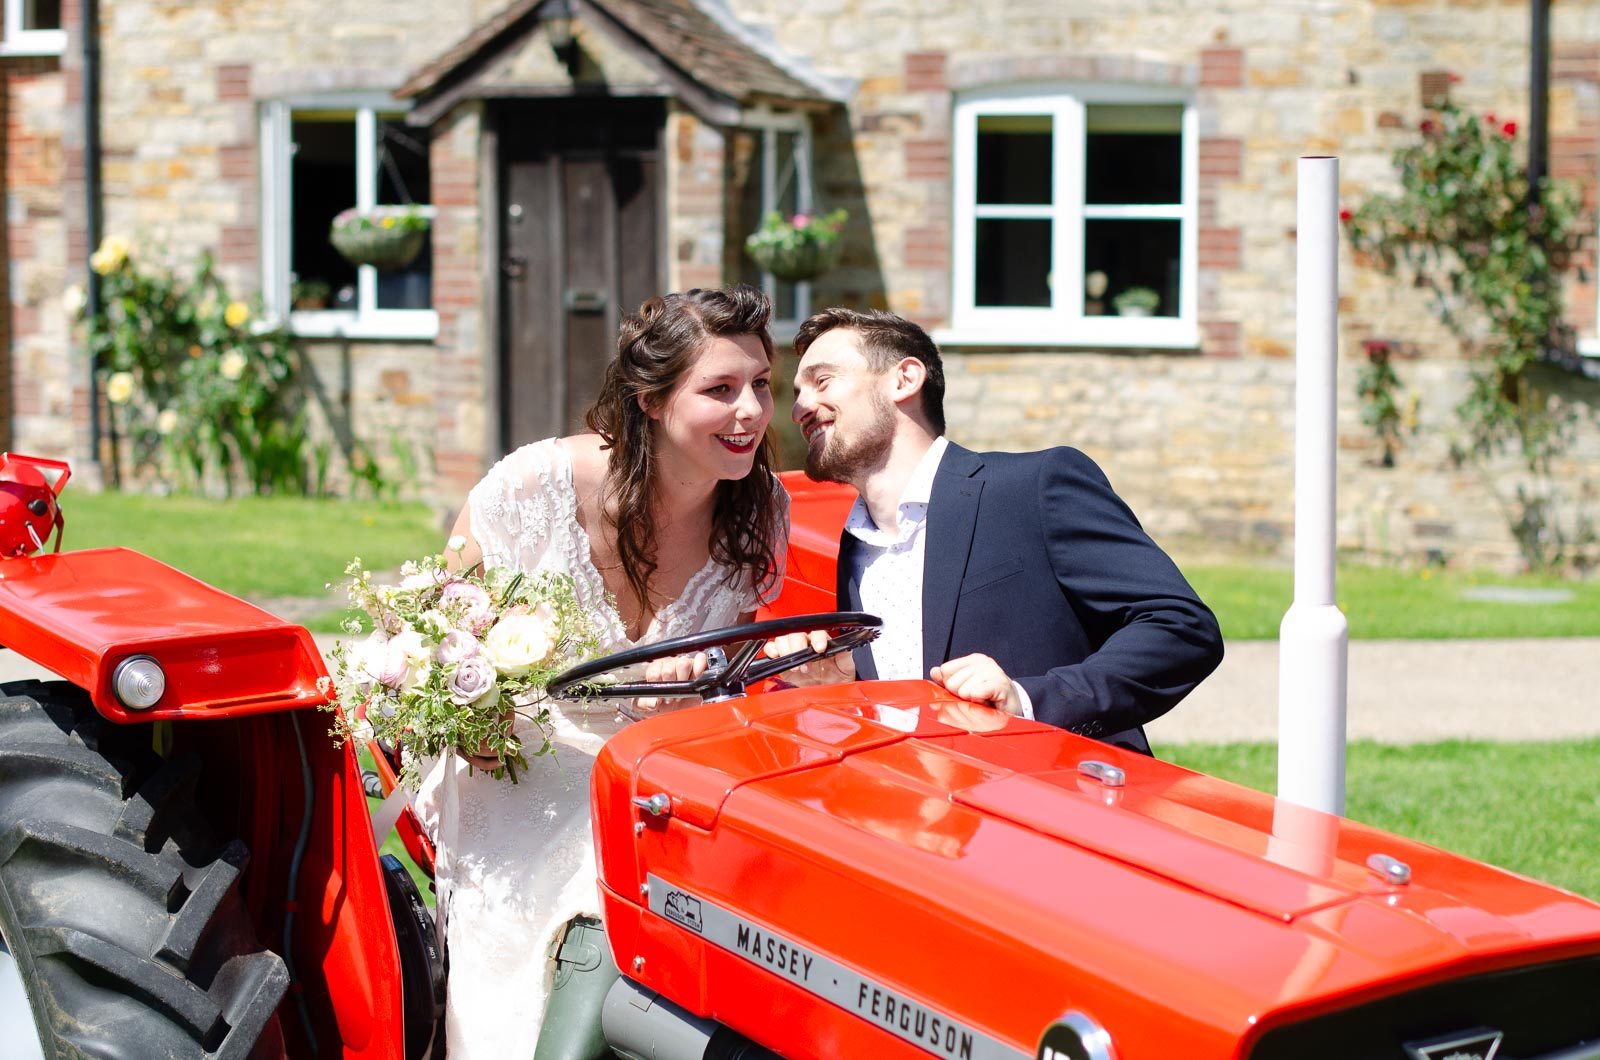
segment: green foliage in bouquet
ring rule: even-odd
[[[812,279],[831,269],[837,261],[842,231],[849,214],[843,208],[820,216],[798,214],[787,218],[775,211],[766,215],[760,228],[746,238],[744,245],[747,252],[762,269],[787,282],[798,282]]]
[[[376,626],[363,641],[336,645],[332,653],[338,699],[327,707],[335,714],[333,734],[339,740],[370,735],[407,749],[401,782],[414,790],[420,782],[419,761],[457,751],[498,758],[514,784],[517,769],[526,767],[528,750],[513,728],[519,716],[543,728],[548,725],[549,708],[541,705],[548,682],[559,673],[600,653],[600,632],[593,613],[578,603],[571,577],[544,572],[531,575],[501,569],[465,571],[449,569],[443,554],[404,564],[398,585],[376,585],[357,557],[347,568],[349,598]],[[348,633],[362,633],[365,624],[357,617],[345,625]],[[454,537],[448,546],[458,554],[465,542]],[[534,756],[551,750],[547,734]]]

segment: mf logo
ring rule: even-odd
[[[680,891],[670,891],[666,897],[665,914],[668,918],[698,933],[703,933],[704,929],[701,901]]]
[[[1503,1038],[1503,1032],[1484,1027],[1480,1027],[1423,1041],[1405,1043],[1404,1047],[1410,1060],[1495,1060]]]

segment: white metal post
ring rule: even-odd
[[[1278,797],[1337,815],[1344,810],[1348,625],[1335,600],[1335,504],[1338,199],[1338,159],[1330,157],[1302,157],[1298,164],[1297,236],[1294,599],[1280,626]]]

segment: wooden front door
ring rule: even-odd
[[[613,355],[621,316],[659,291],[662,206],[660,148],[666,108],[660,100],[575,101],[562,99],[503,109],[497,122],[501,147],[501,247],[502,367],[501,445],[506,452],[528,442],[581,429],[583,415],[598,393],[605,366]]]

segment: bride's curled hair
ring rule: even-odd
[[[586,427],[600,435],[610,452],[601,501],[606,521],[614,529],[619,558],[627,582],[640,603],[654,610],[647,586],[656,568],[653,493],[657,472],[650,415],[646,413],[665,400],[712,337],[756,336],[771,364],[775,351],[768,329],[772,303],[762,291],[745,283],[730,289],[696,289],[648,299],[621,323],[616,356],[607,367],[599,396],[585,416]],[[716,488],[710,549],[712,557],[731,572],[730,577],[767,595],[778,575],[774,492],[775,440],[769,430],[759,443],[751,472],[742,479],[721,481]]]

